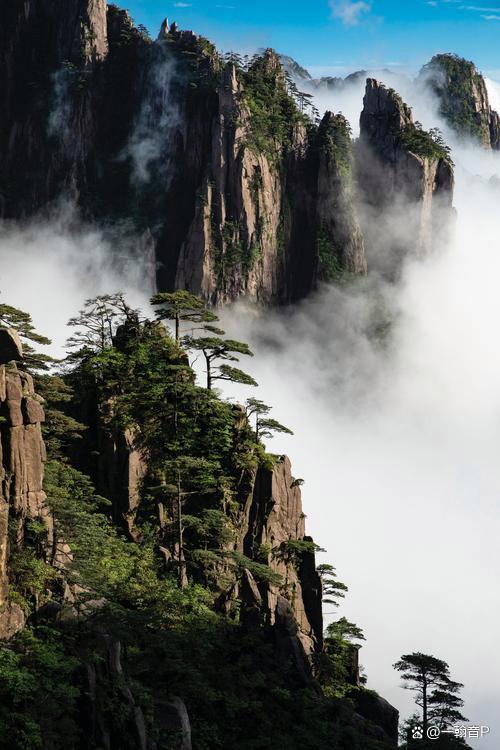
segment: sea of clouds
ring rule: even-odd
[[[454,678],[465,683],[466,715],[476,724],[491,724],[492,734],[479,745],[486,750],[495,747],[500,696],[496,672],[498,648],[494,640],[500,613],[499,570],[500,338],[498,332],[500,317],[500,189],[492,178],[500,176],[500,158],[471,144],[458,143],[439,121],[436,104],[405,77],[374,72],[400,91],[425,127],[440,125],[453,148],[457,181],[455,200],[457,222],[452,238],[431,257],[407,262],[399,282],[391,285],[375,275],[349,286],[325,287],[293,309],[260,312],[241,303],[225,315],[228,333],[250,342],[256,356],[243,364],[260,382],[259,397],[274,406],[274,416],[295,430],[295,437],[277,436],[270,449],[290,454],[296,476],[305,478],[304,497],[308,528],[350,588],[345,604],[327,618],[344,615],[364,628],[367,639],[361,654],[370,684],[408,716],[413,710],[411,696],[402,690],[392,664],[404,653],[423,650],[448,661]],[[104,231],[79,221],[73,210],[63,205],[49,215],[29,223],[0,225],[0,299],[30,311],[40,331],[54,337],[56,354],[63,350],[67,322],[90,296],[124,290],[132,305],[146,307],[154,282],[154,263],[141,242],[124,241],[121,252]],[[345,113],[357,135],[364,85],[361,81],[341,92],[317,92],[317,106]],[[500,103],[500,84],[487,80],[493,103]],[[405,220],[403,208],[391,231],[400,232]],[[374,335],[380,323],[391,322],[385,337]],[[254,395],[229,390],[229,396]]]

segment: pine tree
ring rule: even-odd
[[[174,458],[166,460],[163,465],[164,475],[167,481],[161,485],[160,491],[166,498],[170,498],[172,502],[172,517],[175,527],[175,546],[177,555],[178,581],[180,589],[186,588],[188,581],[187,577],[184,538],[184,532],[183,509],[185,501],[191,496],[202,496],[217,492],[217,465],[203,458],[183,455],[179,455]]]
[[[317,567],[317,571],[322,581],[323,593],[323,604],[333,604],[331,605],[338,607],[340,603],[336,600],[340,598],[345,598],[345,594],[348,590],[347,585],[338,580],[335,568],[329,564],[322,564]]]
[[[271,412],[271,408],[263,402],[254,398],[249,398],[246,403],[246,410],[247,418],[250,419],[255,415],[255,432],[256,442],[263,438],[272,438],[274,433],[280,433],[293,435],[293,432],[288,428],[275,420],[266,416]]]
[[[199,297],[185,290],[180,290],[170,293],[158,293],[151,298],[151,304],[158,308],[156,314],[158,320],[169,320],[174,322],[175,330],[175,339],[178,344],[181,338],[181,325],[184,323],[197,323],[197,324],[214,322],[218,320],[217,316],[206,308],[205,302]]]
[[[230,339],[223,339],[220,335],[211,337],[189,338],[186,342],[188,348],[202,351],[206,362],[207,390],[211,390],[215,381],[228,381],[257,387],[256,381],[249,374],[224,362],[238,362],[239,358],[235,354],[254,356],[246,343]]]
[[[126,321],[130,322],[134,321],[138,324],[139,312],[128,306],[122,293],[117,293],[110,295],[101,295],[85,301],[83,309],[79,311],[78,315],[69,320],[68,325],[76,329],[75,333],[68,339],[68,347],[80,351],[95,353],[104,351],[113,345],[113,340],[117,327]]]
[[[17,308],[2,303],[0,306],[0,327],[11,328],[15,330],[20,336],[23,346],[23,353],[22,364],[25,369],[34,374],[48,370],[52,364],[57,361],[49,355],[38,352],[32,345],[34,343],[40,345],[50,345],[52,340],[36,332],[31,315]]]
[[[447,663],[432,656],[417,652],[411,654],[403,655],[400,660],[393,665],[396,670],[401,673],[404,683],[403,687],[415,693],[415,703],[421,708],[423,732],[425,738],[431,722],[435,720],[440,729],[448,728],[457,720],[466,720],[458,710],[464,703],[457,695],[463,685],[450,679],[449,667]]]

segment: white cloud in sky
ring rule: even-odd
[[[371,2],[365,2],[365,0],[330,0],[330,6],[332,13],[332,17],[340,19],[346,26],[352,26],[358,24],[363,17],[371,11]]]
[[[493,7],[487,7],[471,5],[469,6],[461,6],[461,10],[475,11],[480,12],[500,12],[500,8],[499,6]]]
[[[191,7],[192,4],[191,3],[179,2],[175,2],[174,5],[174,7],[179,8],[186,8]]]

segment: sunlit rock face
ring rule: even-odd
[[[9,578],[9,555],[12,547],[22,546],[28,518],[41,520],[45,524],[48,534],[48,546],[52,544],[53,526],[43,489],[44,463],[46,459],[45,448],[41,432],[41,425],[45,418],[41,399],[35,394],[32,376],[18,369],[12,360],[22,357],[22,349],[16,332],[0,328],[0,534],[0,638],[8,638],[24,626],[24,612],[18,604],[10,602],[8,594]]]
[[[373,79],[368,79],[360,121],[360,139],[358,151],[358,180],[367,209],[368,223],[364,230],[367,237],[376,222],[379,228],[385,224],[374,219],[382,211],[388,211],[385,219],[388,223],[386,236],[377,240],[391,245],[386,254],[384,271],[391,275],[397,272],[408,253],[426,255],[437,245],[452,223],[454,179],[453,165],[444,144],[431,134],[424,131],[414,122],[411,110],[396,92]]]
[[[345,273],[365,273],[364,245],[356,212],[351,171],[351,144],[348,125],[330,115],[318,127],[299,114],[290,94],[289,85],[277,55],[269,49],[246,70],[223,59],[206,39],[165,22],[156,41],[149,39],[143,30],[135,28],[127,13],[98,0],[45,4],[32,0],[0,9],[0,81],[7,96],[0,117],[0,214],[5,218],[19,218],[54,208],[61,200],[77,206],[84,217],[95,221],[119,239],[125,236],[153,251],[157,262],[157,278],[160,289],[188,288],[217,305],[245,296],[262,304],[279,304],[303,297],[323,281],[329,281]],[[262,97],[281,98],[276,130],[261,130],[259,108],[269,108]]]
[[[155,42],[132,22],[127,12],[97,0],[43,3],[33,0],[0,8],[0,83],[6,95],[0,118],[0,215],[11,220],[51,210],[62,201],[76,206],[83,217],[98,224],[116,243],[131,242],[155,257],[157,286],[164,291],[183,287],[203,296],[211,304],[220,305],[245,297],[262,305],[286,304],[305,297],[321,283],[364,274],[369,266],[386,265],[388,275],[395,275],[407,250],[425,254],[433,247],[449,217],[453,193],[453,169],[446,152],[416,129],[411,112],[396,93],[369,79],[361,122],[361,134],[356,173],[349,124],[341,115],[325,114],[322,120],[287,78],[279,57],[271,50],[246,63],[223,58],[208,40],[165,21]],[[477,75],[471,84],[484,142],[497,143],[500,138],[499,118],[489,107],[483,79]],[[393,204],[408,217],[395,243],[384,242],[368,213]],[[460,107],[450,82],[448,98]]]

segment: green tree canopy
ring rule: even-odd
[[[255,398],[249,398],[246,402],[246,412],[248,419],[255,418],[255,434],[257,443],[261,438],[272,438],[275,433],[280,433],[294,435],[293,431],[276,420],[267,416],[271,412],[271,407],[267,405],[262,401]]]
[[[175,330],[175,340],[179,344],[181,336],[181,324],[186,323],[191,323],[198,324],[216,322],[218,319],[214,313],[206,308],[206,303],[199,297],[185,290],[180,290],[170,293],[158,293],[151,298],[151,304],[157,308],[156,315],[159,320],[169,320],[174,322]]]
[[[15,330],[21,338],[23,345],[23,357],[22,361],[24,368],[34,374],[48,370],[55,362],[54,358],[49,355],[38,352],[31,344],[46,345],[51,345],[51,340],[43,335],[39,334],[34,327],[32,318],[30,314],[7,304],[0,303],[0,327],[11,328]]]
[[[452,725],[456,720],[466,720],[458,710],[464,703],[457,695],[464,686],[451,680],[449,667],[447,663],[433,656],[417,652],[410,654],[403,655],[399,661],[394,664],[394,669],[401,673],[404,688],[412,691],[415,695],[415,702],[422,712],[422,723],[424,736],[427,736],[427,730],[433,721],[441,729],[445,729]]]
[[[323,604],[331,604],[338,607],[340,603],[336,600],[345,598],[345,593],[349,591],[347,585],[338,580],[335,567],[329,564],[322,564],[317,567],[317,571],[322,581],[323,591]]]
[[[69,338],[67,343],[69,348],[95,353],[104,351],[112,346],[115,333],[118,326],[125,322],[138,322],[139,312],[128,306],[122,292],[114,294],[100,295],[94,298],[86,300],[78,315],[69,320],[68,325],[76,329],[74,334]]]
[[[249,375],[239,369],[225,363],[228,362],[238,362],[239,358],[235,354],[253,357],[253,353],[246,343],[231,339],[224,339],[220,336],[189,338],[186,342],[188,348],[202,351],[206,363],[207,389],[211,390],[215,381],[229,381],[257,387],[256,381]]]

